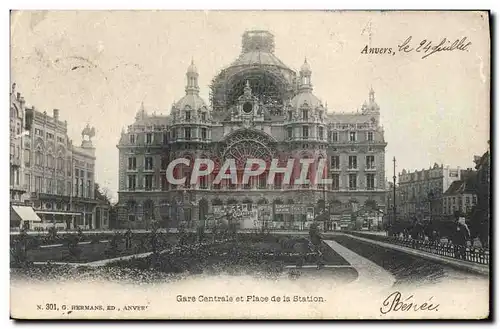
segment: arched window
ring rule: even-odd
[[[54,168],[54,156],[51,154],[47,154],[47,158],[46,167],[49,168]]]
[[[41,151],[39,150],[38,149],[35,153],[35,165],[38,166],[43,166],[43,155]]]
[[[127,206],[128,220],[131,221],[135,221],[136,219],[137,206],[135,201],[134,200],[130,200],[127,202]]]
[[[149,221],[154,219],[154,202],[151,200],[146,200],[143,205],[144,217],[144,219]]]

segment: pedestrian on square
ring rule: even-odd
[[[131,248],[132,232],[130,228],[128,228],[125,234],[126,245],[126,249],[130,249]]]
[[[465,250],[466,242],[469,240],[470,236],[468,229],[464,224],[460,223],[458,217],[455,221],[455,230],[453,234],[452,241],[452,242],[455,247],[455,257],[457,258],[464,259],[465,257]]]

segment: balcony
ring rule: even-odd
[[[10,190],[15,191],[24,192],[28,191],[28,186],[25,184],[11,184],[10,186]]]
[[[19,158],[13,157],[11,154],[10,163],[13,166],[20,167],[22,162],[21,163],[21,159]]]

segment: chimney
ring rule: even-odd
[[[57,122],[59,119],[59,109],[53,109],[53,117]]]

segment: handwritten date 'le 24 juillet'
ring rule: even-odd
[[[453,41],[443,38],[440,42],[436,42],[426,39],[424,39],[416,43],[412,39],[412,35],[403,42],[396,47],[398,48],[384,47],[371,47],[367,45],[361,50],[361,54],[390,55],[394,56],[396,52],[401,53],[419,53],[423,54],[422,59],[424,59],[436,53],[458,51],[469,51],[469,47],[473,44],[465,37]]]
[[[415,301],[413,294],[408,297],[404,298],[398,290],[388,296],[383,302],[382,307],[380,307],[380,312],[383,314],[387,314],[391,312],[407,312],[414,311],[412,312],[427,311],[438,311],[440,304],[433,304],[432,299],[434,297],[431,297],[426,301],[422,303]]]

